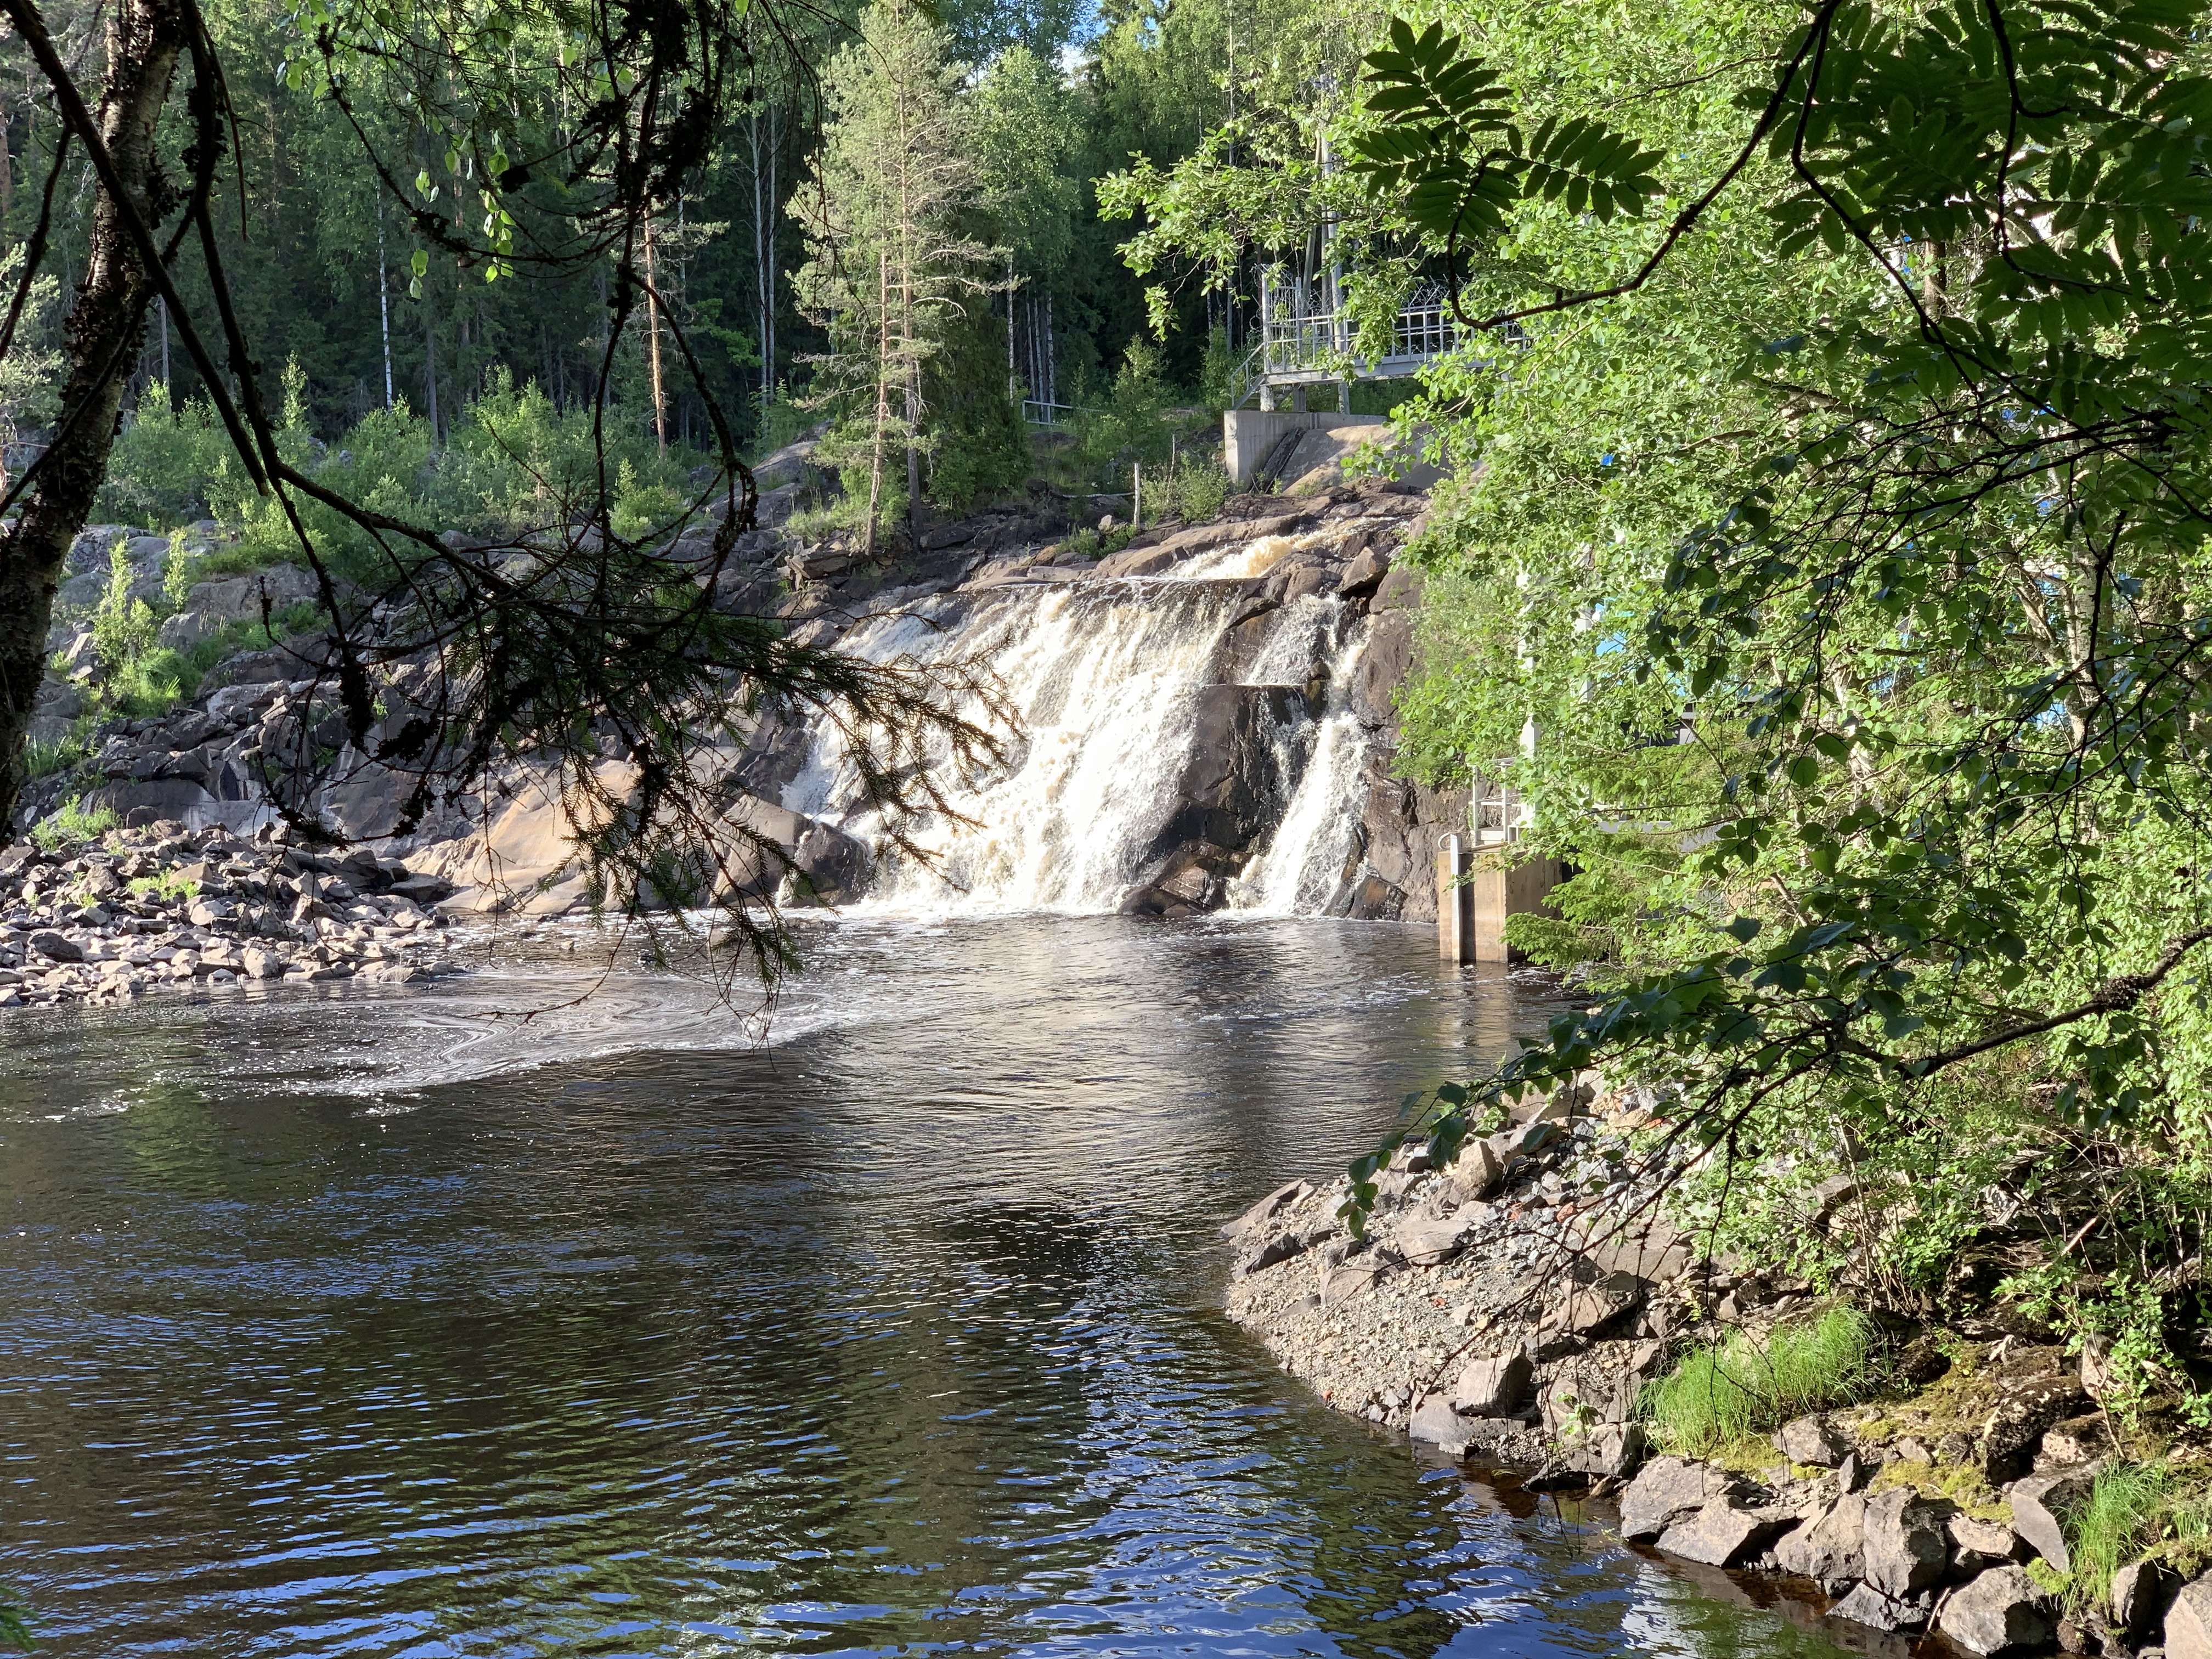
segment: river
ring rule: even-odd
[[[1307,1397],[1218,1315],[1214,1225],[1279,1180],[1340,1164],[1389,1122],[1400,1096],[1499,1050],[1542,1013],[1505,983],[1437,967],[1428,933],[1383,925],[1246,920],[1170,927],[1114,917],[848,922],[820,927],[763,1043],[693,981],[630,970],[601,984],[550,934],[431,988],[6,1016],[0,1107],[0,1561],[53,1659],[834,1655],[1828,1655],[1877,1640],[1626,1550],[1581,1511],[1443,1468]]]

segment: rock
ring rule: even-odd
[[[1647,1287],[1644,1281],[1632,1274],[1618,1272],[1607,1274],[1597,1283],[1571,1293],[1553,1322],[1560,1328],[1584,1336],[1595,1334],[1641,1304]]]
[[[1987,1570],[1947,1599],[1937,1622],[1942,1633],[1970,1652],[1987,1656],[2008,1656],[2039,1650],[2051,1645],[2057,1632],[2045,1599],[2020,1565],[2008,1565]]]
[[[1458,1413],[1454,1411],[1452,1401],[1445,1395],[1432,1394],[1423,1400],[1414,1411],[1408,1425],[1409,1438],[1455,1452],[1464,1448],[1468,1437]]]
[[[1834,1468],[1850,1449],[1847,1442],[1824,1417],[1814,1414],[1795,1419],[1773,1433],[1772,1443],[1794,1464]]]
[[[2039,1446],[2038,1468],[2066,1468],[2087,1463],[2111,1454],[2114,1449],[2105,1418],[2094,1413],[2056,1424],[2044,1433]]]
[[[434,875],[425,873],[416,873],[395,882],[390,890],[395,895],[419,904],[433,903],[450,896],[456,890],[452,883]]]
[[[1828,1610],[1830,1617],[1855,1622],[1883,1632],[1910,1632],[1923,1629],[1928,1617],[1924,1609],[1906,1601],[1887,1595],[1863,1582]]]
[[[2178,1574],[2161,1562],[2147,1559],[2125,1565],[2114,1574],[2109,1596],[2110,1613],[2115,1626],[2126,1634],[2142,1635],[2155,1626],[2181,1584]]]
[[[1422,577],[1419,570],[1411,568],[1397,568],[1392,569],[1382,580],[1370,603],[1370,611],[1376,614],[1397,611],[1411,611],[1418,607],[1422,589]]]
[[[1944,1500],[1924,1498],[1908,1488],[1895,1487],[1868,1498],[1864,1514],[1864,1576],[1869,1585],[1889,1596],[1900,1599],[1913,1596],[1939,1583],[1948,1564],[1950,1544],[1944,1523],[1955,1508]]]
[[[1660,1550],[1709,1565],[1728,1567],[1748,1558],[1776,1530],[1776,1521],[1742,1508],[1728,1497],[1713,1499],[1668,1527],[1656,1541]]]
[[[1859,1493],[1844,1493],[1813,1520],[1782,1538],[1776,1546],[1777,1565],[1781,1571],[1815,1580],[1826,1586],[1838,1584],[1863,1576],[1865,1498]]]
[[[1483,1200],[1494,1192],[1504,1176],[1502,1161],[1486,1141],[1476,1140],[1464,1145],[1442,1178],[1449,1194],[1456,1204]]]
[[[267,951],[256,947],[247,947],[241,954],[240,965],[245,975],[253,980],[265,980],[281,975],[284,970],[284,963]]]
[[[2005,1361],[1995,1380],[1999,1401],[1981,1429],[1980,1445],[1984,1471],[1992,1482],[2001,1483],[2025,1473],[2029,1456],[2048,1429],[2090,1404],[2076,1372],[2063,1368],[2063,1355],[2054,1347],[2023,1351]]]
[[[2004,1523],[1978,1519],[1962,1514],[1952,1516],[1947,1524],[1954,1552],[1954,1577],[1963,1580],[1991,1567],[2019,1560],[2022,1546],[2016,1532]]]
[[[2008,1492],[2014,1530],[2036,1553],[2062,1574],[2072,1571],[2070,1556],[2061,1519],[2085,1499],[2094,1480],[2094,1468],[2078,1468],[2054,1474],[2027,1477],[2014,1483]]]
[[[1358,596],[1371,592],[1390,571],[1390,557],[1379,548],[1370,546],[1357,556],[1345,571],[1340,590],[1348,595]]]
[[[1559,1453],[1560,1466],[1594,1476],[1617,1479],[1626,1476],[1642,1462],[1646,1447],[1642,1425],[1631,1422],[1599,1424],[1586,1429]]]
[[[1526,1352],[1517,1350],[1508,1354],[1477,1357],[1464,1366],[1452,1391],[1454,1402],[1460,1413],[1473,1416],[1501,1419],[1524,1407],[1529,1399],[1534,1372]]]
[[[1285,1182],[1255,1202],[1237,1218],[1220,1228],[1221,1236],[1233,1241],[1261,1231],[1272,1218],[1313,1190],[1310,1182],[1300,1180]],[[399,892],[404,884],[394,886],[393,891]]]
[[[57,962],[82,963],[86,959],[82,947],[58,932],[43,930],[31,934],[27,942],[31,949]]]
[[[1395,1230],[1391,1241],[1407,1262],[1416,1266],[1437,1266],[1458,1255],[1476,1230],[1473,1223],[1451,1219],[1415,1221]]]
[[[2164,1619],[2163,1635],[2166,1659],[2212,1659],[2212,1572],[2190,1582],[2180,1589]]]
[[[1238,1262],[1238,1272],[1244,1276],[1249,1276],[1302,1255],[1309,1247],[1305,1234],[1294,1229],[1278,1233],[1264,1240]]]
[[[1631,1540],[1647,1541],[1660,1537],[1674,1522],[1735,1491],[1737,1483],[1724,1472],[1676,1457],[1664,1455],[1648,1463],[1620,1498],[1621,1534]]]

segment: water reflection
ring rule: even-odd
[[[829,933],[770,1048],[738,1047],[695,986],[632,979],[580,1010],[488,1026],[484,1012],[559,1001],[567,969],[543,963],[428,994],[57,1015],[9,1027],[14,1075],[0,1084],[0,1457],[6,1461],[0,1571],[29,1594],[54,1656],[927,1654],[1830,1654],[1809,1618],[1749,1606],[1725,1579],[1701,1589],[1607,1540],[1592,1521],[1437,1470],[1304,1397],[1208,1308],[1207,1225],[1279,1178],[1341,1160],[1387,1123],[1400,1095],[1500,1047],[1541,1012],[1435,965],[1421,934],[1310,922],[1176,929],[1103,920],[852,927]]]

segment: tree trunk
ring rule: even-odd
[[[84,275],[65,327],[66,376],[52,442],[16,521],[0,535],[0,826],[10,820],[22,785],[26,731],[44,676],[46,635],[68,550],[89,514],[113,444],[126,369],[143,338],[153,283],[137,258],[118,206],[103,188],[95,196]],[[106,20],[106,71],[95,119],[125,193],[142,217],[152,218],[147,191],[156,177],[155,134],[186,37],[185,13],[176,0],[114,0]],[[20,36],[38,27],[35,12],[14,3],[5,8]]]
[[[872,559],[876,545],[878,517],[881,500],[886,428],[890,416],[888,399],[890,365],[888,251],[878,251],[879,287],[877,392],[868,509],[864,532],[864,555]]]
[[[659,453],[665,457],[667,447],[666,410],[663,386],[659,328],[659,308],[658,304],[652,216],[649,211],[645,215],[642,237],[647,295],[650,378],[655,431]]]
[[[385,245],[381,191],[377,196],[379,261],[380,318],[384,386],[383,406],[389,410],[394,402],[393,373],[389,312],[389,287]]]
[[[425,414],[431,429],[433,450],[441,447],[440,409],[438,395],[434,316],[429,297],[426,292],[419,306],[422,321],[425,350],[424,386],[426,402]]]

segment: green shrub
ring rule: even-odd
[[[1807,1412],[1844,1404],[1861,1396],[1873,1382],[1874,1332],[1863,1313],[1838,1305],[1808,1323],[1780,1326],[1763,1342],[1741,1331],[1685,1356],[1671,1373],[1647,1386],[1639,1406],[1655,1440],[1670,1452],[1702,1457],[1773,1428]]]
[[[1218,515],[1231,492],[1231,483],[1224,469],[1215,461],[1177,459],[1165,476],[1157,483],[1149,471],[1144,477],[1144,496],[1148,520],[1173,515],[1187,523],[1200,523]]]
[[[118,817],[112,809],[103,806],[88,811],[82,808],[82,796],[74,796],[33,827],[32,838],[43,849],[50,853],[75,843],[98,839],[116,827]]]
[[[78,722],[67,736],[51,743],[33,740],[26,743],[24,763],[26,777],[33,779],[51,775],[73,766],[90,752],[88,730],[93,722],[88,720]]]
[[[132,598],[130,590],[136,573],[127,556],[125,540],[119,536],[111,550],[109,581],[93,620],[94,642],[103,669],[112,669],[150,648],[157,627],[157,618],[144,600]]]
[[[233,458],[229,441],[210,402],[195,399],[179,408],[171,406],[167,388],[157,381],[146,387],[131,422],[114,440],[107,474],[97,499],[96,511],[109,520],[173,526],[207,516],[214,510],[208,487]]]
[[[0,1585],[0,1644],[26,1653],[33,1652],[34,1645],[30,1635],[25,1609],[16,1600],[15,1592]]]
[[[159,900],[179,901],[195,896],[198,890],[197,884],[173,868],[155,875],[136,878],[126,883],[126,890],[137,896]]]

